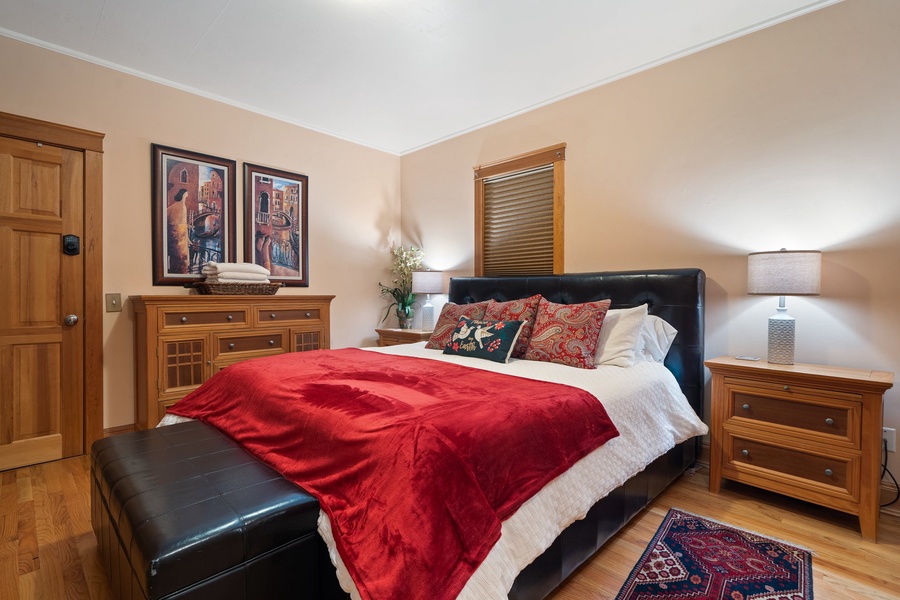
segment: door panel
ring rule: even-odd
[[[83,452],[83,331],[84,263],[82,254],[71,256],[62,254],[62,234],[83,235],[83,214],[84,160],[81,152],[0,137],[0,304],[5,307],[0,313],[0,470],[76,455]],[[80,320],[71,327],[63,323],[68,314],[76,315]]]

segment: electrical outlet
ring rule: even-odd
[[[888,452],[896,452],[896,430],[893,428],[883,427],[883,439],[886,443]]]
[[[106,305],[106,312],[118,312],[122,311],[122,305],[121,294],[117,293],[108,293],[105,295]]]

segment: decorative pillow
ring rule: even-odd
[[[446,303],[443,307],[434,329],[428,342],[426,343],[425,348],[443,350],[450,338],[460,318],[464,316],[474,319],[480,319],[484,314],[488,301],[484,301],[476,303],[464,304]]]
[[[643,304],[637,307],[625,309],[610,309],[605,316],[598,340],[594,364],[598,365],[602,364],[623,367],[633,367],[636,347],[638,343],[644,319],[647,315],[647,305]]]
[[[498,302],[492,299],[488,303],[483,318],[487,320],[519,321],[523,322],[512,356],[516,358],[524,358],[532,333],[537,307],[541,299],[540,293],[529,298],[502,302]]]
[[[670,348],[674,339],[678,332],[673,326],[663,319],[654,315],[648,315],[644,318],[636,350],[636,359],[640,359],[662,363]]]
[[[491,360],[497,362],[506,363],[512,354],[515,343],[520,334],[523,321],[507,321],[477,320],[466,317],[461,317],[451,336],[450,340],[443,350],[444,354],[467,356]]]
[[[564,364],[581,368],[594,368],[594,356],[603,321],[610,305],[610,300],[606,300],[579,304],[556,304],[542,298],[538,306],[534,329],[525,358],[531,360]]]

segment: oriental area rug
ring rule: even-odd
[[[769,538],[675,509],[671,509],[617,596],[617,600],[813,600],[811,555],[809,551]]]

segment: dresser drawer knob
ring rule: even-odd
[[[228,321],[232,321],[233,320],[233,316],[232,315],[228,315],[227,318]]]
[[[210,365],[211,365],[211,360],[207,360],[207,364]]]
[[[275,343],[274,340],[269,340],[269,344],[270,346],[274,346]]]
[[[826,418],[825,421],[826,425],[828,425],[830,426],[834,424],[834,422],[832,418]]]
[[[186,323],[188,320],[189,319],[185,316],[181,318],[181,322],[184,323]]]
[[[741,455],[745,457],[748,457],[749,455],[749,450],[745,449],[744,448],[741,452]]]
[[[743,404],[742,407],[743,410],[748,411],[750,410],[750,405],[748,404]]]
[[[271,313],[270,316],[271,319],[276,319],[276,313]]]
[[[786,386],[783,386],[783,390],[787,392],[788,391],[790,391],[790,387],[788,385],[784,385]]]
[[[829,477],[830,477],[833,475],[833,471],[830,469],[826,468],[825,471],[825,475]]]
[[[229,349],[234,349],[235,345],[234,343],[230,343],[229,345]]]
[[[308,319],[309,318],[313,315],[309,312],[305,313],[305,315]]]

